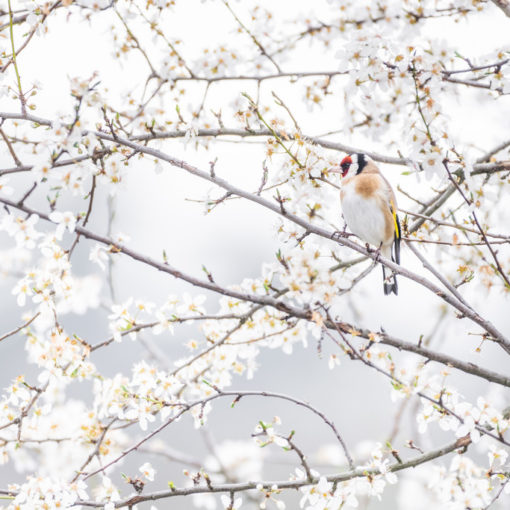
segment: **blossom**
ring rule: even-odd
[[[34,228],[39,219],[39,215],[32,214],[27,218],[17,217],[13,215],[4,215],[2,223],[0,227],[1,229],[6,231],[10,236],[14,238],[18,247],[25,247],[32,250],[35,246],[35,241],[39,239],[43,234],[39,232]]]
[[[280,434],[278,434],[274,427],[281,424],[279,417],[275,416],[271,423],[258,422],[260,423],[255,426],[254,435],[257,442],[260,446],[265,446],[270,443],[273,443],[283,448],[288,447],[288,443],[287,439]]]
[[[74,232],[76,224],[76,219],[75,215],[71,212],[67,212],[53,211],[49,216],[50,220],[58,224],[56,231],[56,236],[58,240],[62,239],[63,234],[66,229],[70,232]]]
[[[0,179],[0,193],[9,196],[13,194],[14,190],[12,187],[7,185],[6,183],[9,182],[9,178],[6,176],[1,176]]]
[[[115,508],[115,502],[120,500],[120,495],[119,491],[115,486],[110,478],[104,475],[101,478],[101,482],[95,491],[96,501],[108,501],[105,505],[104,509],[109,510]]]
[[[81,481],[73,483],[67,483],[62,480],[42,477],[29,477],[27,481],[20,486],[12,502],[13,508],[17,507],[22,508],[31,508],[35,510],[46,508],[56,509],[72,507],[78,499],[87,499],[86,486],[85,482]]]
[[[16,296],[17,304],[20,306],[24,306],[26,302],[26,296],[33,296],[33,291],[31,287],[31,277],[26,277],[18,281],[18,282],[12,290],[12,294]]]
[[[497,470],[506,465],[507,460],[509,455],[507,451],[501,448],[496,447],[492,442],[489,446],[489,450],[487,454],[489,458],[489,462],[492,470]]]
[[[309,510],[323,510],[329,507],[335,508],[335,502],[332,500],[336,499],[332,491],[333,484],[327,480],[324,476],[321,476],[318,483],[315,485],[307,486],[300,489],[303,495],[300,501],[300,507]]]
[[[336,354],[332,354],[329,356],[328,365],[329,369],[331,370],[335,368],[335,366],[339,366],[340,365],[340,361],[337,355]]]
[[[108,259],[108,255],[106,250],[101,244],[96,244],[91,250],[89,254],[89,260],[96,263],[100,266],[102,270],[106,269],[105,263]]]
[[[49,177],[52,169],[51,163],[49,163],[38,161],[33,166],[31,172],[34,178],[40,181]]]
[[[153,329],[154,334],[158,335],[165,331],[169,331],[172,335],[174,332],[174,324],[173,326],[174,321],[168,318],[165,313],[159,310],[155,314],[156,318],[158,321],[157,325]]]
[[[456,437],[463,437],[469,433],[472,442],[476,443],[480,440],[481,434],[477,428],[477,424],[472,416],[468,416],[464,419],[464,423],[459,426],[456,431]]]
[[[150,481],[154,481],[154,478],[156,471],[151,465],[149,462],[147,462],[140,466],[139,470],[146,479]]]
[[[443,163],[443,157],[438,152],[432,152],[428,154],[423,158],[423,167],[427,177],[430,178],[435,175],[441,176],[445,171]]]
[[[185,317],[191,313],[200,314],[202,315],[206,313],[206,311],[201,305],[206,301],[206,295],[200,295],[192,296],[187,292],[183,294],[182,300],[182,304],[177,307],[177,313],[181,316]]]

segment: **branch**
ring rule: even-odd
[[[507,17],[510,17],[510,2],[507,0],[491,0],[496,6],[502,10]]]
[[[40,314],[40,312],[38,312],[30,319],[22,325],[7,333],[1,336],[0,337],[0,342],[7,338],[16,334],[23,329],[30,325]]]
[[[299,135],[299,140],[318,145],[324,148],[346,153],[352,153],[363,152],[375,161],[395,165],[409,165],[413,163],[409,158],[390,156],[328,140],[320,137],[305,135]],[[222,128],[215,129],[199,129],[195,136],[199,137],[239,136],[243,138],[250,137],[270,137],[274,134],[268,129],[250,130],[239,128]],[[127,140],[133,142],[147,142],[151,140],[185,138],[188,132],[180,130],[172,131],[155,131],[147,134],[130,136]],[[510,161],[487,163],[481,161],[473,165],[473,171],[471,175],[490,174],[510,169]],[[0,112],[0,118],[7,119],[27,120],[41,125],[52,126],[53,121],[30,114],[25,115],[11,112]],[[112,139],[105,137],[105,133],[83,130],[82,134],[94,134],[104,139]],[[73,159],[78,162],[88,159],[94,156],[81,156]],[[0,175],[21,170],[15,169],[0,170]],[[297,136],[286,132],[286,137],[290,140],[296,140]],[[65,164],[71,164],[73,160],[66,160]],[[32,167],[26,166],[22,170],[28,170]]]
[[[274,65],[278,72],[282,72],[280,68],[276,61],[272,58],[262,45],[249,29],[245,26],[236,14],[232,9],[227,1],[228,0],[222,0],[224,4],[231,13],[234,18],[242,29],[247,33],[255,44],[259,49],[262,55],[263,55]]]
[[[359,352],[354,347],[347,339],[340,327],[336,327],[336,331],[347,346],[351,359],[359,361],[365,365],[380,373],[390,380],[392,384],[396,383],[403,387],[409,387],[407,383],[395,376],[394,369],[386,370],[377,365],[364,356],[372,344],[362,348]],[[445,413],[456,418],[461,424],[465,424],[465,419],[460,415],[444,405],[441,392],[438,398],[431,397],[422,391],[415,391],[416,395],[430,402],[439,408]],[[495,435],[489,427],[482,426],[477,423],[475,425],[476,430],[482,434],[489,436],[507,446],[510,446],[510,444],[499,431]],[[328,336],[341,348],[344,349],[337,340],[328,332]],[[325,312],[327,317],[331,321],[328,310],[324,307],[322,307]],[[468,439],[471,443],[469,434],[464,439]]]
[[[481,235],[479,231],[469,227],[462,225],[451,223],[428,216],[400,208],[399,207],[399,211],[412,216],[424,219],[425,221],[429,221],[437,225],[449,227],[460,230],[462,232],[468,232],[476,234]],[[486,237],[491,237],[505,241],[510,241],[510,236],[499,234],[495,234],[486,232]],[[417,238],[416,241],[420,241]]]
[[[291,80],[298,80],[304,78],[311,77],[324,76],[331,77],[348,74],[348,71],[296,71],[294,72],[282,72],[259,75],[248,75],[226,76],[203,77],[194,75],[194,76],[177,77],[171,80],[175,82],[182,81],[205,81],[211,83],[221,81],[255,81],[259,82],[282,78],[291,78]]]
[[[473,308],[466,302],[456,288],[448,282],[448,280],[444,277],[431,265],[410,242],[406,240],[406,245],[420,261],[424,267],[434,275],[459,301],[469,308],[474,312]]]
[[[385,333],[381,335],[380,343],[394,347],[398,349],[417,354],[431,360],[464,372],[468,374],[477,376],[489,381],[508,387],[510,387],[510,376],[502,375],[480,367],[473,363],[465,362],[459,360],[446,354],[440,353],[410,342],[403,341]],[[363,338],[370,339],[369,334],[373,337],[373,333],[362,330],[359,336]]]
[[[311,481],[307,480],[255,481],[224,484],[216,484],[171,489],[133,497],[131,496],[115,503],[115,508],[120,508],[145,501],[152,501],[160,499],[204,493],[241,492],[260,487],[270,490],[275,488],[280,489],[297,489],[319,483],[319,477],[314,477]],[[464,448],[469,445],[469,440],[461,438],[454,442],[403,463],[395,462],[388,467],[388,472],[396,472],[415,467],[430,461],[444,456],[460,448]],[[355,478],[375,476],[381,474],[379,470],[372,468],[359,467],[344,473],[334,474],[325,476],[328,482],[340,482],[350,480]],[[91,507],[103,507],[105,503],[90,501],[77,501],[76,505]]]
[[[490,161],[491,157],[498,153],[499,152],[510,146],[510,140],[506,140],[508,141],[503,142],[489,151],[479,158],[477,159],[476,163],[482,163],[488,161]]]
[[[339,143],[312,136],[304,135],[300,135],[298,139],[329,149],[351,154],[352,153],[363,152],[376,161],[390,164],[401,165],[406,165],[412,162],[405,158],[388,156]],[[201,129],[197,130],[196,137],[203,137],[234,136],[245,137],[271,137],[275,135],[270,129],[260,129],[255,131],[237,128],[221,128],[219,129]],[[156,131],[150,134],[132,136],[129,140],[136,141],[149,141],[155,139],[182,138],[186,136],[186,131],[175,130],[177,131],[160,132]],[[286,137],[290,140],[296,140],[297,137],[290,133],[286,133]],[[0,117],[5,114],[1,113]]]
[[[449,76],[453,74],[458,74],[471,72],[489,69],[494,68],[498,69],[509,62],[510,62],[510,59],[504,59],[490,64],[479,66],[471,66],[467,68],[463,69],[455,70],[443,70],[442,73],[445,76]]]
[[[466,86],[485,89],[489,90],[493,90],[502,94],[502,87],[493,88],[492,84],[481,83],[477,81],[471,80],[465,80],[454,78],[449,77],[447,78],[443,78],[443,80],[452,83],[461,84]]]
[[[9,30],[11,46],[12,51],[11,58],[9,62],[13,61],[12,62],[14,66],[17,83],[18,91],[18,96],[21,103],[21,109],[22,113],[26,115],[26,100],[23,93],[22,89],[21,80],[17,63],[17,54],[14,41],[13,20],[13,15],[11,7],[11,2],[12,1],[8,0],[9,18]],[[5,70],[6,66],[4,66],[3,73]]]
[[[9,139],[2,129],[0,127],[0,134],[4,140],[11,155],[12,159],[13,159],[16,166],[16,169],[18,169],[23,166],[22,165],[21,161],[20,161],[15,152]],[[0,173],[1,176],[3,174],[1,173]]]
[[[507,288],[510,289],[510,280],[501,266],[498,258],[496,253],[492,247],[483,229],[478,220],[475,210],[474,209],[471,211],[471,215],[483,239],[491,254],[496,265],[497,271],[500,275],[504,282]],[[455,179],[450,171],[446,162],[442,162],[448,174],[449,178],[452,183],[457,189],[459,193],[468,206],[471,207],[473,203],[471,199],[467,197]]]
[[[91,155],[87,155],[79,156],[64,160],[52,162],[49,168],[55,168],[67,166],[91,159],[101,158],[103,156],[110,153],[110,151],[105,149],[106,150],[99,151]],[[11,168],[0,170],[0,176],[15,173],[31,171],[33,169],[33,165],[24,165],[19,167]]]
[[[115,251],[124,253],[134,259],[149,265],[194,285],[199,286],[220,294],[227,295],[243,300],[266,305],[302,318],[309,318],[309,311],[303,317],[303,311],[268,296],[250,295],[237,291],[224,288],[214,283],[201,280],[181,272],[168,264],[160,262],[132,250],[103,236],[94,233],[80,226],[76,226],[75,230],[86,238],[93,239],[107,246],[114,247]],[[235,194],[265,207],[293,222],[310,232],[330,240],[333,234],[320,227],[311,224],[299,217],[282,210],[279,206],[257,195],[242,190],[231,185],[226,181],[218,177],[212,177],[209,172],[202,171],[182,161],[171,157],[157,150],[136,144],[117,137],[117,142],[153,156],[185,170],[192,174],[214,183]],[[493,325],[452,296],[443,292],[440,288],[428,280],[389,260],[384,258],[346,238],[339,238],[337,242],[373,259],[382,263],[396,273],[412,280],[428,289],[486,330],[506,351],[510,353],[510,342]],[[0,201],[10,206],[31,214],[36,214],[47,221],[51,221],[47,215],[20,205],[2,197]],[[98,132],[97,136],[110,141],[114,141],[112,136]]]
[[[21,52],[28,44],[36,32],[38,27],[38,24],[31,29],[22,45],[18,49],[13,51],[13,58],[9,59],[5,65],[1,68],[0,73],[4,73],[11,63],[14,63],[15,55],[19,55]],[[52,6],[46,7],[39,23],[41,26],[52,11],[53,11],[61,5],[61,0],[57,0]],[[9,25],[12,27],[13,22],[10,21]]]
[[[116,463],[130,453],[136,450],[142,445],[193,408],[199,405],[203,407],[208,403],[219,398],[228,397],[235,397],[234,403],[238,401],[243,397],[254,396],[274,398],[288,401],[305,408],[317,415],[329,426],[342,446],[350,467],[354,470],[354,464],[352,458],[347,449],[346,445],[335,426],[324,414],[309,404],[293,397],[283,394],[264,391],[223,391],[216,387],[210,386],[218,392],[208,397],[189,403],[182,403],[168,404],[174,407],[182,407],[182,409],[131,447],[125,450],[117,457],[108,463],[84,477],[85,480],[105,470]]]

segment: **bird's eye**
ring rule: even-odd
[[[340,165],[342,169],[342,176],[345,177],[352,163],[352,159],[348,156],[342,160]]]

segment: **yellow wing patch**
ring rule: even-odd
[[[397,214],[396,209],[394,205],[393,200],[390,199],[390,206],[394,223],[396,237],[399,238],[400,238],[400,230],[398,225]]]

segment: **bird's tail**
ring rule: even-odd
[[[396,296],[398,293],[398,286],[396,276],[392,271],[388,269],[383,265],[382,268],[383,274],[383,278],[384,294],[387,295],[391,294],[393,292]]]

